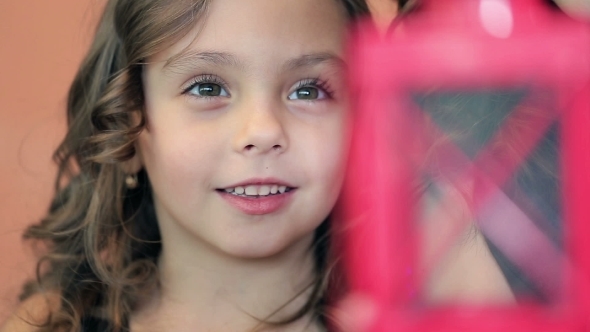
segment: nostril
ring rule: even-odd
[[[244,147],[244,151],[251,151],[259,148],[261,147],[254,144],[249,144]],[[273,145],[269,150],[276,151],[282,151],[283,147],[279,144],[275,144],[277,145]],[[264,148],[260,150],[262,151],[261,152],[265,150]]]

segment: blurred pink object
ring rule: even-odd
[[[380,308],[372,331],[586,331],[590,315],[590,172],[590,30],[588,26],[575,21],[535,0],[426,0],[421,2],[420,10],[400,21],[400,28],[384,38],[371,24],[360,25],[353,33],[350,54],[351,71],[350,80],[354,109],[354,127],[350,163],[341,205],[345,231],[341,240],[344,247],[345,265],[351,291],[369,295]],[[504,123],[526,120],[532,129],[519,134],[520,154],[503,154],[484,146],[472,161],[452,144],[441,149],[439,160],[448,161],[448,168],[458,167],[457,182],[464,176],[475,180],[475,187],[470,208],[485,216],[494,202],[507,201],[497,194],[553,123],[560,125],[563,226],[565,243],[563,255],[549,249],[540,254],[556,262],[563,259],[564,279],[553,279],[530,263],[530,257],[512,250],[514,262],[530,269],[535,276],[549,284],[546,290],[557,302],[551,309],[535,304],[508,308],[448,306],[434,310],[418,311],[412,309],[412,299],[422,280],[415,273],[419,248],[415,228],[417,196],[412,189],[429,146],[438,134],[437,129],[425,130],[425,121],[420,109],[412,100],[412,93],[424,91],[474,91],[524,88],[530,98],[524,98]],[[494,227],[501,227],[492,217],[478,225],[492,238],[507,247],[512,245],[499,236],[494,238]],[[521,218],[519,229],[533,232],[525,218]],[[501,127],[489,141],[509,135]],[[520,111],[534,106],[541,111],[528,115]],[[540,249],[545,238],[533,235]],[[518,220],[518,209],[511,216]]]

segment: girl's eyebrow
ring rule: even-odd
[[[332,53],[326,52],[321,52],[319,53],[305,54],[292,59],[288,60],[283,67],[285,70],[290,71],[296,70],[305,67],[312,67],[323,63],[327,63],[333,65],[344,68],[346,67],[345,61],[340,57]]]
[[[178,53],[167,59],[162,69],[165,72],[169,71],[174,72],[175,68],[181,70],[187,68],[193,68],[195,63],[204,63],[207,65],[214,65],[222,67],[228,66],[235,67],[243,67],[243,63],[238,60],[236,56],[230,53],[224,52],[207,51],[199,52],[190,50]]]
[[[242,68],[246,66],[237,56],[231,53],[212,51],[202,51],[198,52],[193,50],[179,53],[167,59],[162,69],[165,72],[173,72],[177,70],[182,71],[187,68],[194,68],[196,63],[207,65],[214,65],[220,67],[233,67]],[[319,52],[317,53],[304,54],[287,60],[282,66],[283,71],[291,71],[307,67],[311,67],[325,63],[339,67],[345,68],[346,64],[344,60],[335,54],[328,52]]]

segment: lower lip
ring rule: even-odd
[[[294,190],[282,194],[278,194],[260,197],[245,197],[223,192],[218,192],[230,205],[247,214],[254,215],[263,215],[272,213],[277,211],[287,204],[293,194]]]

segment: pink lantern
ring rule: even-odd
[[[361,25],[354,31],[350,48],[350,85],[354,109],[354,130],[349,167],[342,200],[343,232],[340,239],[344,249],[345,266],[351,291],[367,295],[378,305],[379,311],[371,331],[587,331],[590,327],[590,138],[590,29],[537,0],[424,0],[416,12],[406,17],[385,37],[368,24]],[[452,303],[440,306],[429,306],[421,303],[426,275],[421,264],[423,245],[419,226],[421,215],[419,182],[436,182],[441,175],[458,192],[466,183],[468,193],[460,199],[452,195],[440,195],[435,208],[450,219],[449,228],[474,222],[492,246],[525,275],[542,300],[524,300],[518,305],[467,305]],[[542,177],[533,176],[538,168],[530,162],[538,156],[554,166],[558,186],[538,187]],[[445,213],[461,200],[472,211],[475,221]],[[543,146],[557,146],[556,155],[543,154]],[[533,182],[523,183],[524,169],[531,169]],[[556,202],[556,209],[547,209],[547,201],[538,194]],[[467,133],[463,139],[455,139],[453,132]]]

